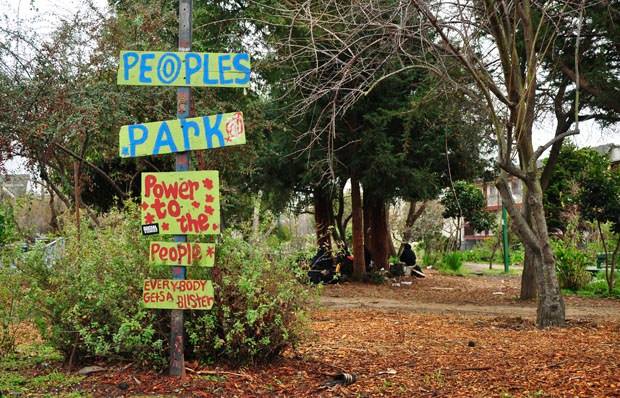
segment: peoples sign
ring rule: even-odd
[[[142,173],[142,182],[141,189],[142,195],[141,212],[143,224],[158,224],[160,233],[165,235],[196,234],[219,234],[220,220],[219,180],[218,171],[186,171],[179,172]]]
[[[247,53],[207,53],[185,52],[139,51],[121,51],[117,76],[117,84],[122,85],[182,86],[241,87],[248,87],[251,73],[250,58]]]
[[[149,252],[149,262],[153,264],[163,265],[186,266],[192,266],[194,265],[206,267],[213,267],[215,254],[215,244],[184,242],[151,242]]]
[[[121,157],[132,157],[164,154],[194,150],[198,150],[245,144],[246,143],[243,116],[241,112],[235,112],[201,117],[128,125],[121,127],[119,135],[119,152]]]
[[[167,309],[180,309],[207,310],[213,307],[214,299],[214,290],[211,281],[203,280],[174,280],[148,279],[144,281],[143,290],[143,303],[146,308]]]

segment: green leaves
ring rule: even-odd
[[[477,231],[491,230],[494,225],[494,221],[493,215],[485,210],[486,206],[485,198],[481,190],[473,184],[463,181],[456,181],[452,190],[449,188],[444,191],[440,201],[445,208],[443,215],[444,218],[455,218],[462,217],[469,222],[472,228]]]
[[[616,234],[620,234],[620,170],[606,169],[599,167],[594,167],[587,170],[582,176],[579,181],[580,185],[579,197],[582,214],[585,219],[602,223],[610,222],[612,225],[612,229]]]
[[[583,289],[587,285],[591,278],[590,274],[585,268],[590,264],[590,260],[584,252],[561,241],[552,241],[554,252],[556,259],[556,267],[560,284],[561,287],[575,291]]]
[[[211,312],[186,312],[186,327],[190,336],[190,344],[197,358],[206,359],[225,358],[237,363],[255,362],[268,359],[277,354],[286,347],[298,341],[305,331],[305,311],[310,301],[313,291],[299,282],[294,271],[295,257],[283,255],[273,250],[267,243],[258,243],[252,246],[243,241],[225,234],[220,242],[216,259],[216,268],[220,270],[214,278],[216,290],[215,304]]]
[[[579,149],[574,146],[569,144],[563,145],[550,178],[548,187],[544,192],[544,205],[549,227],[564,230],[566,229],[566,222],[563,213],[580,203],[578,191],[581,176],[592,172],[596,173],[596,170],[603,170],[609,167],[609,162],[605,157],[594,150],[589,148],[583,148]]]

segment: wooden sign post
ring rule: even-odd
[[[121,127],[119,134],[119,154],[122,158],[175,153],[175,172],[142,173],[142,234],[147,235],[157,234],[173,235],[174,242],[150,242],[149,263],[172,266],[172,279],[145,280],[143,288],[143,305],[147,308],[171,310],[170,359],[170,374],[176,376],[185,375],[183,310],[209,310],[214,304],[214,291],[211,281],[187,280],[187,266],[213,267],[214,263],[215,249],[213,244],[187,242],[187,235],[219,234],[220,230],[219,176],[217,171],[190,171],[190,151],[245,144],[246,140],[243,113],[237,112],[195,117],[190,87],[248,87],[251,73],[249,55],[244,53],[191,53],[192,33],[192,0],[179,0],[179,29],[178,52],[146,51],[121,51],[117,79],[118,85],[177,86],[177,119],[157,122],[139,123]]]

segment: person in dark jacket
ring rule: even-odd
[[[416,276],[422,278],[426,276],[422,271],[420,267],[416,263],[416,257],[415,253],[412,249],[411,245],[409,243],[405,243],[403,251],[400,257],[400,261],[406,264],[406,266],[412,267],[412,274]]]
[[[403,251],[400,257],[400,261],[406,264],[406,266],[412,266],[416,265],[416,256],[409,243],[405,243]]]
[[[320,247],[311,261],[311,268],[308,272],[308,277],[312,283],[329,283],[333,281],[335,272],[333,260],[330,252],[325,247]]]

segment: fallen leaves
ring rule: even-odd
[[[531,318],[506,315],[483,316],[478,314],[431,313],[363,308],[345,308],[314,311],[311,320],[312,334],[296,348],[269,363],[237,368],[221,364],[208,366],[195,362],[187,362],[187,377],[179,378],[142,370],[130,365],[107,364],[106,371],[89,375],[73,390],[99,397],[150,395],[211,397],[259,397],[286,396],[303,397],[326,396],[400,397],[620,397],[620,323],[618,317],[606,318],[569,319],[567,327],[538,330]],[[510,310],[509,297],[493,295],[499,283],[489,279],[460,278],[461,286],[454,285],[452,280],[433,275],[407,289],[384,286],[347,285],[325,288],[327,294],[362,298],[375,297],[379,303],[384,296],[409,300],[433,300],[458,305],[461,296],[469,295],[469,300],[488,306],[495,300],[500,300],[502,311]],[[356,378],[352,384],[321,387],[341,373],[355,374]],[[433,283],[439,287],[452,287],[451,291],[432,289]],[[503,291],[511,291],[511,281]],[[478,292],[479,296],[471,296],[472,291]]]

